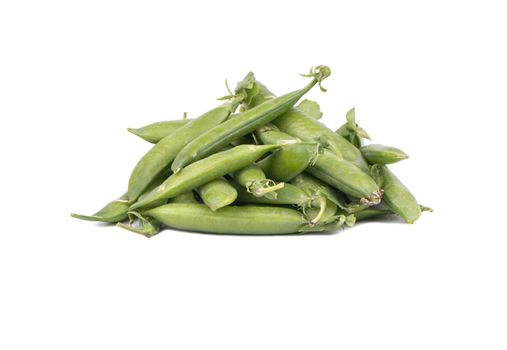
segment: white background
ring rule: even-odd
[[[507,78],[506,23],[501,1],[383,1],[379,2],[271,1],[2,1],[0,4],[0,82],[2,217],[0,241],[0,349],[505,349],[507,345],[506,231],[502,222],[505,215],[505,134]],[[436,209],[413,225],[394,223],[363,224],[336,234],[268,237],[233,237],[165,231],[151,240],[116,228],[70,219],[70,211],[90,213],[124,192],[131,169],[150,146],[127,132],[126,128],[179,117],[186,111],[193,118],[217,105],[215,98],[225,94],[224,78],[233,84],[251,70],[276,93],[290,92],[306,83],[298,74],[317,64],[328,64],[334,73],[325,83],[327,94],[314,89],[307,97],[317,99],[325,113],[324,121],[334,129],[343,122],[346,110],[356,105],[358,121],[377,142],[402,147],[412,158],[392,167],[422,203]]]

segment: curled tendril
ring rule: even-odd
[[[323,93],[327,91],[322,85],[322,81],[328,77],[331,73],[331,71],[329,67],[324,65],[320,65],[311,68],[308,74],[300,74],[301,76],[306,77],[310,77],[316,79],[320,89]]]
[[[249,182],[246,187],[248,192],[252,194],[257,197],[264,197],[272,199],[276,199],[277,195],[276,191],[284,187],[284,183],[282,182],[277,184],[273,180],[267,179],[262,180]]]
[[[217,100],[222,101],[231,101],[230,103],[235,106],[239,105],[241,103],[247,98],[247,92],[244,90],[238,90],[234,92],[230,89],[227,78],[225,81],[226,90],[228,91],[228,95],[223,96],[217,99]]]

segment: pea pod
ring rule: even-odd
[[[328,150],[325,149],[320,152],[316,149],[311,153],[295,147],[302,146],[297,139],[287,134],[272,130],[272,126],[266,126],[257,132],[259,138],[265,143],[271,143],[282,142],[282,140],[296,142],[295,144],[278,151],[272,155],[259,162],[259,165],[273,178],[280,181],[284,178],[291,179],[306,169],[315,176],[348,194],[357,198],[361,198],[363,203],[368,205],[377,204],[380,200],[381,195],[378,187],[374,180],[367,174],[352,163],[338,157]]]
[[[305,172],[292,179],[292,183],[297,184],[302,182],[307,183],[312,185],[316,192],[320,193],[326,196],[326,198],[336,205],[339,209],[349,214],[368,207],[366,206],[347,202],[344,195],[340,192],[336,190],[324,182],[313,176]]]
[[[213,180],[202,186],[198,188],[198,192],[201,198],[206,205],[213,211],[229,205],[235,201],[237,197],[237,191],[226,179],[222,178],[217,179]]]
[[[342,217],[345,219],[344,223],[348,226],[354,225],[355,221],[355,216],[347,212],[339,213],[337,212],[338,208],[337,194],[318,180],[307,174],[300,174],[293,179],[292,183],[313,198],[312,205],[307,208],[303,208],[305,214],[312,224],[333,222],[338,217]]]
[[[114,223],[122,221],[126,219],[129,206],[127,192],[117,199],[109,203],[103,208],[94,214],[89,216],[72,213],[71,212],[71,216],[78,219],[90,221],[97,221],[110,223]]]
[[[396,215],[394,212],[386,208],[380,207],[368,207],[353,213],[356,218],[356,221],[363,221],[379,217],[386,217]],[[431,208],[421,205],[420,206],[421,212],[427,211],[432,212]],[[346,215],[348,212],[339,210],[338,213]]]
[[[165,137],[171,134],[185,125],[194,119],[181,119],[179,120],[156,122],[137,129],[131,128],[126,129],[133,134],[151,143],[155,144]],[[234,141],[230,143],[234,145],[245,144],[249,143],[250,144],[254,143],[252,138],[248,135]],[[231,114],[228,118],[233,118],[235,114]]]
[[[287,134],[274,129],[270,126],[266,126],[257,130],[256,134],[257,138],[264,144],[276,144],[294,140],[294,144],[276,152],[259,162],[259,166],[265,171],[267,176],[277,181],[289,181],[302,172],[313,162],[318,155],[319,149],[319,145],[315,143],[303,143],[291,136]]]
[[[270,235],[327,231],[336,229],[345,221],[344,217],[337,217],[333,223],[319,225],[311,225],[301,213],[294,209],[280,207],[260,206],[229,206],[213,211],[203,204],[174,204],[170,203],[144,212],[143,216],[151,218],[169,227],[177,229],[202,232],[242,235]]]
[[[330,75],[330,69],[325,66],[318,66],[312,71],[310,75],[313,79],[308,85],[303,88],[273,99],[246,111],[233,118],[215,127],[199,136],[189,143],[181,150],[172,164],[171,168],[176,174],[185,166],[195,161],[203,158],[215,152],[216,150],[270,122],[288,110],[305,94],[314,86]],[[249,92],[255,83],[255,78],[250,72],[236,90],[237,95],[248,95],[248,92],[244,92],[246,86]]]
[[[379,208],[368,207],[368,208],[363,209],[353,213],[356,219],[356,221],[363,221],[382,216],[387,216],[395,214],[391,211],[391,210]],[[344,214],[347,212],[341,212]]]
[[[362,153],[370,164],[381,164],[383,165],[396,163],[397,162],[408,158],[408,155],[401,150],[397,148],[382,145],[378,144],[369,144],[371,145],[364,146],[360,148]]]
[[[155,144],[165,137],[171,134],[177,130],[184,126],[194,119],[181,119],[179,120],[165,121],[157,122],[144,126],[140,128],[128,128],[127,130],[131,133],[151,143]]]
[[[188,191],[183,193],[182,193],[172,198],[167,202],[172,203],[178,203],[193,204],[197,204],[199,203],[196,199],[193,191]]]
[[[369,205],[374,205],[380,203],[382,196],[382,191],[372,177],[357,167],[354,163],[346,161],[345,159],[340,159],[328,150],[324,150],[316,159],[314,165],[307,168],[306,171],[330,185],[349,195],[359,199],[360,204]]]
[[[129,203],[135,202],[144,191],[150,182],[171,163],[181,149],[188,143],[204,132],[225,121],[236,108],[242,97],[238,96],[232,98],[230,102],[225,103],[214,109],[191,121],[171,134],[165,137],[152,147],[152,149],[142,157],[133,170],[129,180],[128,191]]]
[[[169,199],[179,194],[199,187],[215,179],[245,167],[254,162],[268,152],[282,147],[282,145],[269,145],[263,146],[245,145],[241,145],[232,148],[232,149],[217,153],[190,165],[177,174],[173,174],[163,183],[152,191],[143,199],[133,204],[130,209],[132,210],[146,206],[157,200],[164,198]]]
[[[292,108],[272,122],[282,131],[304,141],[313,142],[317,141],[326,142],[333,151],[338,155],[351,162],[365,172],[369,171],[368,165],[366,161],[359,150],[347,140],[326,127],[325,125],[314,118],[307,115],[296,108]],[[257,102],[262,105],[275,99],[274,95],[260,82],[256,81],[256,88],[253,88],[249,91],[256,94],[256,98],[246,98],[244,102],[248,108],[255,106]],[[268,101],[263,103],[261,101]]]
[[[346,117],[346,123],[336,130],[336,133],[348,140],[352,144],[357,148],[361,147],[362,143],[362,139],[366,139],[370,140],[370,137],[367,132],[356,123],[355,118],[355,108],[352,108],[347,112]]]
[[[283,188],[277,190],[277,194],[276,198],[258,197],[255,196],[251,193],[247,192],[244,187],[237,184],[235,186],[237,190],[238,194],[237,202],[241,204],[259,204],[282,205],[292,205],[301,208],[305,208],[311,206],[312,198],[299,188],[289,183],[285,183]]]
[[[263,170],[256,164],[252,164],[239,170],[232,174],[233,178],[242,186],[246,188],[247,192],[251,193],[257,197],[276,198],[276,191],[284,187],[284,183],[280,183],[276,184],[273,180],[267,179],[265,174]]]
[[[128,194],[126,193],[119,198],[107,204],[106,206],[96,213],[90,216],[83,215],[72,213],[71,216],[78,219],[90,221],[97,221],[110,223],[114,223],[118,222],[123,221],[127,218],[130,204],[128,202]],[[162,173],[155,179],[152,182],[147,188],[146,192],[150,192],[150,191],[161,184],[170,174],[170,170],[167,169]],[[163,201],[158,201],[153,204],[156,206],[158,206],[166,203]]]
[[[310,219],[312,223],[326,222],[332,218],[333,218],[337,210],[337,205],[328,199],[326,194],[322,191],[321,186],[318,186],[315,182],[306,180],[310,180],[308,176],[298,175],[291,183],[299,188],[312,198],[313,207],[316,207],[320,209],[312,209],[312,206],[304,211]]]
[[[421,208],[415,198],[404,184],[384,165],[372,165],[372,173],[376,179],[383,188],[384,192],[383,202],[385,206],[403,218],[406,223],[412,224],[421,216]]]
[[[336,207],[334,203],[326,201],[326,198],[316,193],[312,193],[289,183],[286,183],[284,187],[277,191],[277,198],[256,197],[242,188],[238,188],[238,202],[241,204],[258,204],[281,205],[292,205],[298,207],[309,219],[310,224],[314,225],[319,223],[332,221],[335,219]],[[308,211],[313,208],[319,208],[315,214],[313,211]]]

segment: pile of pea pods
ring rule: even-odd
[[[357,222],[394,215],[409,223],[414,223],[427,208],[418,204],[415,198],[387,166],[409,157],[398,148],[375,144],[363,145],[371,137],[355,122],[355,108],[348,111],[344,124],[334,131],[318,120],[323,116],[318,103],[306,99],[299,102],[305,94],[317,85],[325,92],[321,82],[331,74],[328,66],[316,66],[303,76],[312,79],[304,87],[277,97],[250,72],[229,95],[220,99],[219,105],[197,118],[158,122],[128,131],[155,145],[138,161],[130,175],[127,192],[91,216],[70,214],[77,219],[113,223],[122,228],[150,237],[156,234],[164,227],[189,231],[225,234],[268,235],[336,231],[339,227],[352,226]]]

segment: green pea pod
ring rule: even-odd
[[[172,175],[163,183],[152,191],[143,199],[133,204],[130,208],[132,210],[146,206],[157,200],[164,198],[169,199],[179,194],[199,187],[215,179],[243,168],[254,162],[268,152],[276,150],[284,145],[268,145],[264,146],[244,145],[240,145],[229,150],[214,154],[206,158],[192,164],[184,168],[181,172]]]
[[[382,145],[378,144],[369,144],[371,145],[364,146],[360,148],[361,152],[370,164],[379,164],[383,165],[396,163],[397,162],[408,158],[408,155],[401,150],[397,148]]]
[[[282,96],[275,98],[242,113],[215,127],[196,138],[185,146],[178,154],[171,167],[174,172],[178,173],[182,168],[195,161],[203,158],[215,152],[216,150],[270,122],[288,110],[304,95],[314,86],[330,75],[330,69],[325,66],[317,66],[311,73],[312,81],[302,89],[294,91]],[[244,86],[255,82],[254,74],[249,73],[236,91],[237,95],[248,96],[248,92],[244,92]]]
[[[83,215],[72,213],[71,216],[82,220],[93,221],[97,221],[111,223],[121,222],[127,218],[130,204],[127,202],[128,195],[126,192],[124,195],[108,204],[98,212],[90,216]],[[148,193],[168,178],[171,173],[170,169],[167,169],[151,182],[145,193]],[[166,203],[163,199],[162,201],[157,201],[153,203],[155,207]]]
[[[277,198],[257,197],[250,193],[242,186],[234,182],[231,183],[236,187],[238,193],[237,202],[241,204],[258,204],[281,205],[292,205],[301,208],[306,208],[311,206],[312,198],[299,188],[286,182],[283,188],[277,190]]]
[[[206,205],[213,211],[229,205],[235,201],[237,197],[237,191],[226,179],[222,178],[217,179],[213,180],[202,186],[198,188],[198,192],[201,198]]]
[[[368,206],[352,203],[347,203],[344,195],[333,188],[324,182],[313,176],[305,172],[299,175],[291,181],[296,184],[301,182],[305,183],[310,184],[314,187],[316,191],[326,196],[326,198],[336,205],[339,209],[343,210],[345,213],[350,214],[363,209]]]
[[[280,207],[260,206],[229,206],[213,211],[203,204],[174,204],[170,203],[144,212],[143,215],[156,220],[171,228],[209,233],[233,234],[238,235],[270,235],[327,231],[335,229],[345,221],[345,217],[336,217],[334,222],[318,225],[312,225],[307,220],[298,210]]]
[[[242,137],[231,142],[231,145],[235,146],[239,145],[250,144],[256,144],[255,139],[251,136],[253,135],[246,135]]]
[[[347,160],[351,162],[364,171],[369,172],[369,166],[359,150],[346,139],[332,131],[323,124],[314,118],[307,115],[303,112],[296,108],[291,108],[290,110],[276,118],[272,123],[276,125],[280,130],[301,140],[309,142],[324,141],[328,144],[330,149]],[[263,101],[269,102],[276,98],[265,86],[259,82],[255,80],[256,88],[251,88],[250,92],[258,94],[255,98],[251,97],[244,100],[244,104],[249,108],[256,106],[256,103],[264,104]]]
[[[252,164],[239,170],[232,174],[232,176],[240,185],[245,187],[247,191],[257,197],[276,198],[277,194],[276,191],[284,187],[284,183],[275,183],[272,179],[267,179],[265,174],[263,170],[256,164]]]
[[[384,191],[383,202],[385,206],[403,218],[406,223],[412,224],[421,216],[421,208],[414,197],[405,185],[384,165],[372,165],[372,174]]]
[[[329,184],[350,195],[361,199],[362,203],[366,205],[370,205],[379,204],[381,197],[381,191],[373,179],[366,173],[352,163],[337,157],[331,152],[325,149],[321,152],[305,153],[299,149],[294,150],[294,147],[302,145],[296,143],[279,151],[259,162],[259,165],[272,177],[278,180],[282,178],[293,178],[305,169],[315,176]],[[272,129],[269,125],[258,130],[259,138],[265,143],[272,143],[286,141],[298,142],[297,139],[289,135]]]
[[[171,134],[177,130],[184,126],[194,119],[181,119],[177,120],[157,122],[138,128],[128,128],[127,130],[131,133],[143,139],[148,142],[156,144],[165,137]]]
[[[153,123],[137,129],[131,128],[126,129],[133,134],[151,143],[155,144],[165,137],[171,134],[194,119],[181,119],[179,120],[165,121]],[[230,143],[235,145],[244,144],[250,144],[254,143],[252,138],[248,136],[243,137]],[[231,114],[228,118],[233,118],[235,114]]]
[[[315,181],[314,181],[307,175],[300,174],[294,178],[291,183],[299,188],[312,198],[311,205],[307,208],[303,208],[311,223],[328,222],[331,218],[335,216],[337,209],[337,205],[328,199],[327,195],[321,186]],[[319,208],[318,210],[313,208]]]
[[[382,192],[377,184],[372,177],[357,167],[355,164],[344,159],[340,159],[328,150],[324,150],[316,159],[314,165],[307,168],[306,171],[319,179],[345,193],[346,194],[360,199],[360,204],[369,205],[379,204],[382,197]]]
[[[193,191],[188,191],[183,193],[182,193],[174,197],[169,200],[170,203],[178,203],[193,204],[197,204],[199,203],[196,199]]]
[[[354,211],[354,215],[357,221],[364,221],[380,217],[386,217],[396,215],[394,212],[386,208],[380,207],[368,207],[355,212]],[[420,205],[421,212],[427,211],[432,212],[431,208]],[[337,211],[341,214],[349,214],[345,211],[341,211]]]
[[[171,163],[178,153],[188,143],[204,132],[225,121],[236,108],[242,97],[233,97],[231,101],[224,104],[204,114],[197,119],[193,120],[161,140],[148,151],[137,164],[132,172],[129,180],[128,189],[129,203],[135,202],[144,191],[150,182]]]
[[[355,118],[355,108],[352,108],[347,112],[346,117],[346,123],[336,130],[336,133],[347,139],[351,143],[357,148],[361,147],[362,143],[362,139],[366,139],[370,140],[370,137],[367,132],[356,123]]]
[[[147,237],[151,237],[155,235],[159,232],[161,227],[161,223],[156,220],[152,218],[145,218],[140,214],[136,212],[129,212],[130,222],[128,225],[123,223],[118,223],[117,226],[136,233],[141,234]],[[200,204],[195,198],[193,191],[189,191],[181,194],[175,197],[170,199],[170,203],[191,204]],[[160,202],[161,201],[152,205],[151,208],[154,208],[166,204],[165,202]],[[138,222],[137,227],[133,225],[136,218]]]
[[[262,160],[257,164],[265,171],[266,175],[276,181],[289,181],[302,172],[312,163],[317,156],[319,151],[319,145],[316,143],[304,143],[285,133],[275,130],[268,126],[256,130],[256,138],[260,140],[263,144],[276,144],[291,141],[296,143],[276,152]]]
[[[122,221],[126,219],[129,206],[127,193],[126,193],[114,201],[109,203],[103,208],[94,214],[89,216],[72,213],[71,212],[71,216],[78,219],[90,221],[97,221],[110,223],[114,223]]]
[[[355,212],[354,211],[354,215],[356,219],[356,221],[363,221],[368,220],[374,218],[392,215],[394,214],[391,210],[379,208],[378,208],[369,207]]]

